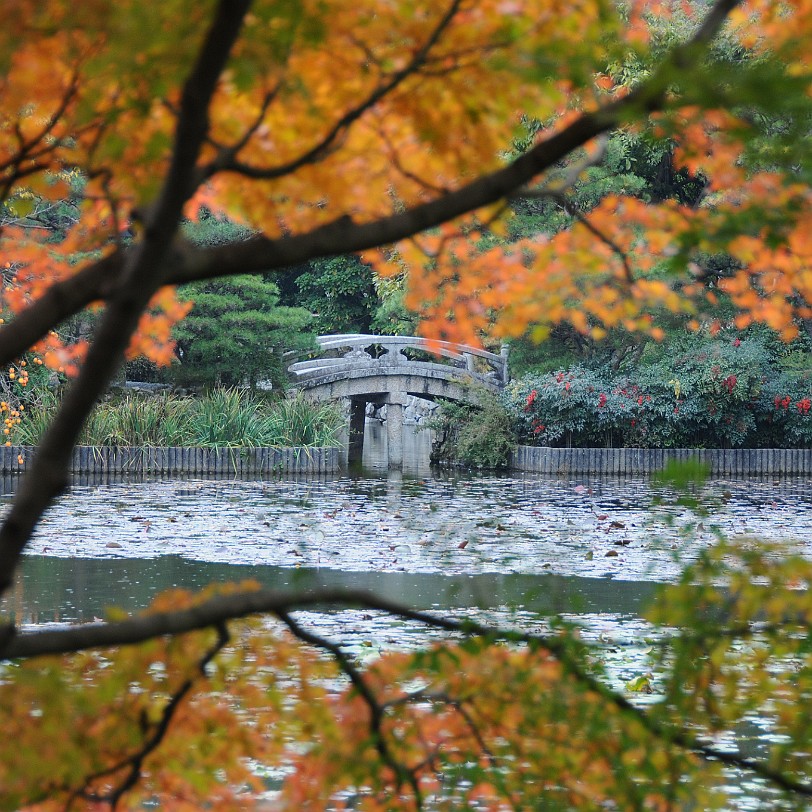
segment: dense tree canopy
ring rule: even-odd
[[[171,286],[272,271],[358,251],[380,274],[409,275],[405,299],[428,335],[479,340],[484,332],[504,338],[563,321],[596,339],[613,326],[659,334],[652,315],[663,310],[697,319],[707,295],[700,258],[724,252],[736,261],[720,283],[737,310],[737,325],[760,319],[790,337],[812,301],[809,126],[812,5],[807,0],[699,3],[520,0],[213,0],[117,1],[17,0],[0,10],[0,195],[6,214],[1,235],[4,266],[0,364],[11,365],[33,347],[46,364],[76,375],[0,530],[0,588],[7,590],[38,519],[68,483],[68,455],[88,414],[125,358],[143,354],[161,363],[171,359],[171,327],[188,312]],[[783,587],[809,583],[808,562],[722,550],[707,555],[663,603],[654,621],[687,630],[663,656],[665,700],[647,712],[610,688],[575,635],[503,632],[410,613],[424,624],[470,635],[468,642],[443,644],[420,656],[395,654],[362,671],[337,645],[304,630],[289,612],[297,606],[336,599],[408,615],[410,610],[370,596],[322,594],[294,598],[245,589],[234,596],[168,596],[143,618],[45,634],[4,633],[4,656],[26,661],[5,671],[0,690],[6,736],[0,763],[0,797],[5,808],[132,803],[158,798],[173,808],[234,807],[244,786],[257,786],[246,759],[285,764],[293,773],[283,799],[294,809],[354,791],[368,807],[419,806],[429,794],[442,806],[665,809],[714,806],[721,766],[744,769],[795,797],[812,797],[808,729],[790,709],[810,696],[809,593]],[[623,157],[605,138],[611,131],[627,134],[641,158],[684,179],[680,195],[642,197],[605,177],[611,193],[573,202],[570,189],[582,174]],[[763,761],[713,746],[713,738],[771,695],[780,745]],[[553,203],[572,220],[572,227],[538,235],[510,225],[532,201]],[[182,222],[224,214],[247,230],[240,239],[200,245],[183,232]],[[102,306],[90,340],[67,341],[57,330],[71,315]],[[230,619],[260,612],[274,614],[287,632],[271,639]],[[57,213],[64,238],[46,241],[35,221],[47,208]],[[350,687],[333,697],[324,682],[340,673]],[[736,586],[723,600],[717,586],[722,578]]]

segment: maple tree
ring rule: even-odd
[[[696,317],[707,294],[695,254],[728,251],[740,268],[720,283],[739,308],[738,325],[757,318],[790,336],[796,316],[810,317],[809,159],[805,147],[810,107],[809,45],[812,5],[806,0],[686,4],[483,0],[424,2],[246,0],[138,2],[19,0],[0,11],[0,199],[12,216],[0,235],[5,260],[0,365],[13,365],[27,352],[75,377],[0,529],[0,588],[6,590],[43,510],[67,487],[70,451],[91,409],[126,356],[171,360],[171,326],[189,312],[171,286],[270,270],[359,251],[382,274],[408,272],[407,306],[420,311],[428,335],[476,340],[483,331],[510,337],[563,320],[596,337],[613,325],[658,334],[650,314],[661,308]],[[368,807],[471,804],[490,809],[546,803],[548,808],[679,808],[686,800],[711,809],[722,766],[740,768],[799,798],[812,796],[805,714],[792,714],[793,703],[809,701],[808,591],[784,586],[809,584],[808,562],[719,549],[701,560],[653,619],[686,630],[664,644],[665,700],[644,711],[607,685],[585,646],[565,629],[533,636],[426,616],[373,596],[323,592],[303,597],[244,590],[216,597],[167,596],[144,617],[33,635],[5,629],[2,655],[20,663],[4,667],[0,695],[7,734],[0,771],[4,807],[119,804],[158,798],[174,808],[232,807],[244,787],[258,788],[246,757],[293,770],[282,797],[293,808],[345,801],[349,789]],[[566,196],[576,176],[601,160],[603,135],[621,127],[674,145],[675,161],[690,175],[707,179],[701,202],[655,204],[613,193],[582,212]],[[334,601],[392,612],[463,637],[416,654],[395,653],[362,670],[340,647],[303,629],[290,613],[296,607]],[[767,697],[782,742],[767,759],[738,755],[711,743]],[[511,200],[536,196],[559,204],[574,220],[567,230],[508,241]],[[63,238],[51,242],[22,222],[38,201],[65,201],[80,177],[83,191]],[[253,235],[234,243],[199,246],[179,228],[203,209],[243,224]],[[57,330],[69,316],[102,306],[91,341],[64,341]],[[737,65],[714,57],[712,42],[727,23],[727,34],[749,58]],[[523,114],[544,123],[521,154],[507,155]],[[648,22],[670,16],[680,36],[653,39]],[[262,622],[236,620],[259,612],[276,616],[287,633],[269,633]],[[736,586],[724,599],[715,584],[723,576]],[[326,686],[340,675],[349,686],[337,695]]]

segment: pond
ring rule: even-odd
[[[673,581],[683,565],[720,532],[732,537],[753,536],[796,541],[799,548],[811,553],[812,493],[806,480],[709,482],[702,496],[714,508],[709,516],[696,516],[644,479],[554,479],[537,477],[433,473],[419,460],[404,472],[388,473],[373,441],[364,473],[312,480],[141,480],[80,483],[46,515],[33,540],[13,591],[2,601],[2,609],[23,624],[88,621],[103,616],[110,605],[137,611],[164,589],[254,579],[270,587],[340,586],[369,589],[413,607],[543,630],[552,612],[582,623],[585,637],[624,644],[607,649],[607,663],[614,686],[621,688],[644,667],[647,627],[640,614],[660,583]],[[426,632],[415,624],[368,612],[300,613],[303,620],[364,657],[393,646],[416,646],[426,641]],[[737,809],[760,808],[759,792],[733,782]],[[9,499],[14,483],[6,481],[3,498]],[[427,434],[412,438],[418,448]]]

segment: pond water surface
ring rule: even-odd
[[[416,449],[404,473],[386,473],[380,444],[370,443],[364,473],[311,480],[130,480],[80,483],[46,515],[33,540],[13,592],[2,601],[2,609],[24,624],[86,621],[103,616],[110,605],[134,611],[146,606],[157,593],[174,586],[194,588],[210,583],[255,579],[270,587],[337,586],[369,589],[413,607],[543,630],[553,612],[582,623],[587,638],[613,641],[606,654],[611,680],[620,688],[645,666],[647,626],[640,614],[660,583],[674,581],[682,566],[721,532],[730,537],[755,536],[794,541],[799,550],[812,555],[812,491],[807,480],[710,481],[701,495],[713,512],[701,517],[676,504],[673,495],[642,479],[581,479],[431,473],[421,455],[428,435],[412,437]],[[413,646],[426,641],[426,632],[415,624],[368,612],[300,612],[301,619],[364,657],[392,646]],[[731,786],[737,809],[770,808],[761,791],[735,780]],[[6,483],[5,499],[9,499],[14,483]]]

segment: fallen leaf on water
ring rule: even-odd
[[[467,541],[469,540],[465,540],[458,545],[458,549],[465,549],[469,542]]]
[[[653,692],[651,685],[652,674],[644,674],[636,677],[625,684],[628,691],[650,694]]]

